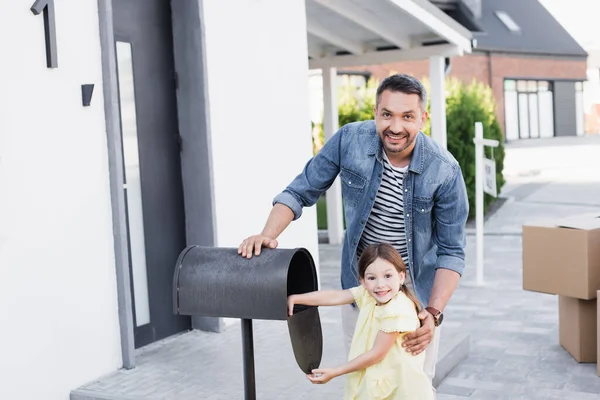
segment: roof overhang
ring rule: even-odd
[[[310,68],[343,67],[386,63],[409,60],[425,59],[437,55],[448,57],[471,53],[473,46],[473,40],[471,32],[427,0],[306,0],[309,60]]]

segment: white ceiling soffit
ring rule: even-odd
[[[427,0],[306,0],[308,45],[310,68],[339,67],[365,65],[427,58],[434,55],[450,56],[461,55],[465,52],[471,52],[472,36],[469,30],[465,28]]]

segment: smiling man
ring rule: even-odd
[[[444,308],[456,287],[464,268],[465,225],[468,214],[468,201],[461,169],[453,156],[421,131],[427,119],[427,93],[421,82],[412,76],[397,74],[384,79],[376,91],[375,121],[364,121],[347,124],[340,129],[306,165],[303,172],[295,178],[287,188],[274,198],[274,205],[263,231],[259,234],[246,238],[237,250],[244,258],[259,255],[262,247],[277,248],[277,238],[291,222],[301,216],[303,207],[312,206],[340,174],[347,229],[342,248],[341,286],[344,290],[358,285],[357,260],[369,244],[386,242],[392,244],[399,252],[407,267],[406,282],[426,308],[419,315],[422,327],[406,336],[405,346],[408,352],[416,355],[426,350],[425,372],[433,380]],[[342,308],[342,319],[346,342],[349,347],[359,310],[351,305]]]

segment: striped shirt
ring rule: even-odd
[[[384,151],[383,156],[383,173],[382,180],[375,199],[374,204],[362,234],[357,250],[357,256],[359,257],[368,245],[382,243],[390,243],[400,254],[408,269],[408,253],[404,218],[403,195],[403,179],[408,167],[399,168],[392,166]]]

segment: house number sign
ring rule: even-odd
[[[57,55],[56,30],[55,21],[55,15],[54,0],[36,0],[30,9],[34,15],[39,15],[43,12],[44,25],[47,66],[49,68],[58,68]]]

